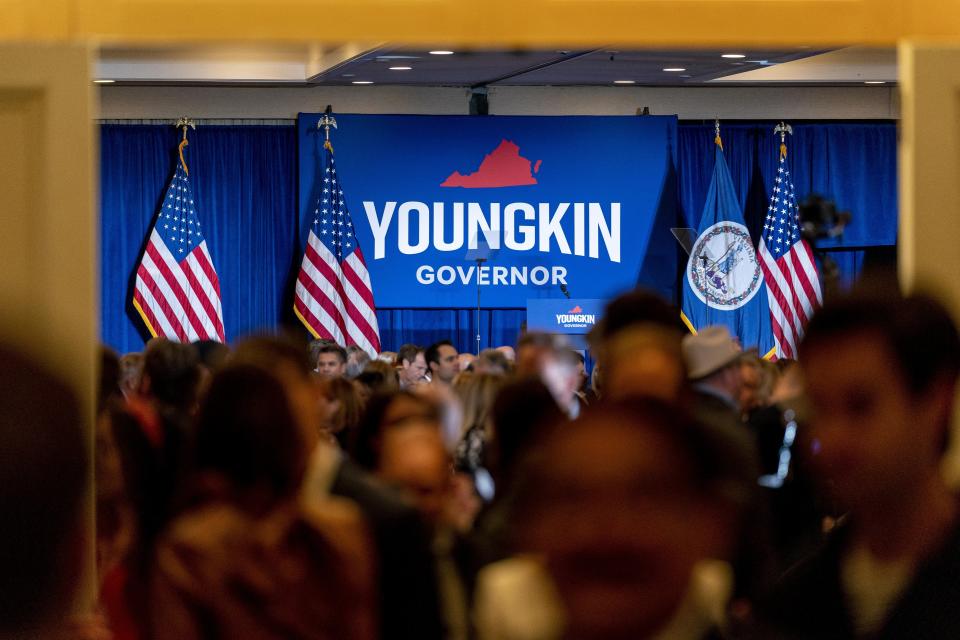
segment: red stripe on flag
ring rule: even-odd
[[[789,341],[785,335],[782,327],[772,313],[771,316],[771,324],[776,341],[780,351],[785,358],[793,358],[793,352]]]
[[[324,280],[330,284],[336,299],[333,302],[337,312],[331,314],[337,323],[345,338],[348,333],[346,329],[346,308],[347,300],[341,283],[338,276],[331,267],[316,251],[313,247],[308,244],[306,249],[305,256],[319,273]],[[327,297],[321,291],[320,295]],[[310,278],[304,274],[308,279]]]
[[[334,301],[331,300],[310,277],[303,268],[298,275],[298,280],[312,298],[330,317],[342,334],[346,335],[345,329],[341,315]],[[318,324],[313,328],[319,333],[324,333],[329,334],[330,339],[337,339],[318,319]]]
[[[337,339],[313,313],[310,309],[308,304],[299,297],[299,295],[295,295],[295,306],[317,335],[321,338],[335,340]],[[319,305],[321,301],[313,298]],[[302,271],[300,275],[304,275]]]
[[[153,261],[167,285],[179,303],[191,325],[195,334],[199,337],[204,337],[207,333],[194,308],[188,299],[186,293],[183,289],[180,282],[172,272],[153,242],[149,242],[146,249],[147,253]]]
[[[795,338],[797,334],[791,309],[786,297],[769,267],[767,261],[768,259],[772,260],[772,257],[764,246],[765,257],[760,262],[768,289],[768,293],[780,309],[788,326],[792,336]],[[782,330],[786,332],[786,326]],[[786,336],[789,342],[789,336]]]
[[[342,271],[343,277],[357,293],[362,301],[372,312],[375,307],[373,300],[372,292],[363,281],[360,275],[356,273],[351,265],[346,260],[342,265]]]
[[[215,292],[218,305],[222,305],[219,279],[212,263],[207,256],[207,252],[202,249],[205,241],[195,249],[197,261],[202,271],[203,271]],[[225,331],[220,312],[214,315],[215,324],[219,335],[224,339]]]
[[[177,334],[174,336],[164,335],[163,337],[172,339],[175,338],[183,342],[188,342],[189,338],[183,328],[175,313],[167,301],[166,297],[157,285],[155,281],[147,268],[141,263],[137,273],[153,296],[156,304],[163,313],[169,324]],[[159,332],[161,328],[155,327]]]
[[[347,306],[347,310],[357,327],[370,344],[378,351],[380,339],[377,335],[377,330],[360,310],[359,306],[351,302]],[[343,274],[364,301],[365,305],[370,308],[371,313],[376,313],[373,309],[373,297],[353,269],[348,263],[344,262],[343,267]],[[376,316],[374,316],[374,322],[376,322]]]
[[[335,317],[340,316],[341,320],[339,324],[347,344],[355,343],[356,339],[351,334],[347,327],[347,317],[351,320],[363,336],[374,346],[379,342],[376,338],[376,333],[354,303],[347,294],[343,283],[339,277],[346,277],[346,271],[353,271],[345,264],[341,265],[340,271],[343,276],[338,276],[331,267],[316,251],[313,247],[308,244],[306,249],[305,256],[326,281],[330,283],[340,301],[341,307],[338,307],[338,315],[330,314]],[[312,291],[312,295],[317,296]]]
[[[783,292],[793,316],[791,318],[794,330],[794,335],[799,337],[800,333],[797,329],[801,329],[806,322],[806,318],[794,288],[793,277],[785,259],[782,255],[775,263],[788,286],[788,290]]]
[[[356,305],[348,301],[345,306],[347,312],[357,328],[370,344],[375,347],[378,341],[375,333],[367,320]],[[350,336],[349,332],[345,332],[347,336]],[[358,342],[354,337],[353,341]]]
[[[217,293],[217,296],[220,297],[220,286],[217,274],[211,262],[206,259],[206,254],[201,249],[200,254],[204,259],[198,262]],[[198,244],[198,249],[200,248]]]
[[[191,268],[189,263],[186,259],[178,263],[192,289],[195,296],[217,334],[216,336],[206,336],[210,339],[218,337],[223,340],[223,329],[219,314],[209,299],[207,294]],[[202,263],[207,261],[202,250],[199,246],[193,249],[190,254],[196,259],[203,269]],[[206,329],[203,334],[206,335]]]
[[[822,289],[819,277],[816,260],[810,247],[807,242],[801,239],[799,243],[801,246],[807,257],[812,270],[812,278],[811,283],[814,287],[816,294],[816,300],[818,305],[822,305]]]
[[[341,264],[343,274],[360,296],[363,301],[373,310],[375,307],[372,292],[362,280],[361,278],[354,270],[346,259]]]
[[[162,335],[162,328],[158,320],[148,302],[139,290],[135,288],[133,298],[138,304],[139,310],[144,316],[149,326],[156,334],[154,337]]]
[[[787,255],[790,259],[797,277],[797,279],[810,304],[811,309],[815,310],[818,304],[816,294],[809,280],[809,276],[804,267],[797,252],[797,245],[793,246]]]

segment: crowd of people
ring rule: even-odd
[[[960,509],[939,468],[950,441],[960,360],[960,336],[944,307],[930,297],[892,295],[889,289],[858,291],[829,301],[811,320],[797,360],[769,361],[739,345],[723,325],[689,334],[674,306],[640,289],[611,301],[589,338],[592,364],[554,335],[525,332],[516,344],[467,355],[447,340],[377,354],[323,340],[258,335],[230,345],[151,340],[142,352],[119,356],[103,349],[94,456],[88,460],[80,428],[79,403],[58,376],[8,347],[1,351],[0,416],[0,637],[139,640],[345,639],[488,640],[772,638],[960,638]],[[74,602],[84,574],[84,481],[95,475],[97,603],[93,611],[77,611]]]

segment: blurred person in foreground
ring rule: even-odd
[[[739,400],[743,384],[741,362],[754,352],[744,353],[725,325],[716,325],[683,337],[681,344],[690,387],[690,414],[728,448],[725,455],[732,458],[736,456],[743,460],[744,468],[750,467],[755,484],[760,476],[755,438],[743,421]],[[740,624],[749,620],[756,602],[775,579],[775,565],[770,536],[770,497],[758,491],[753,492],[754,499],[747,507],[744,517],[746,522],[732,558],[736,575],[735,594],[736,623]]]
[[[378,578],[376,582],[380,639],[416,637],[431,640],[441,636],[435,577],[423,567],[429,567],[431,560],[429,540],[417,511],[391,488],[378,481],[345,453],[329,442],[315,436],[315,442],[308,446],[309,458],[301,490],[301,498],[308,503],[323,505],[333,496],[351,499],[359,508],[370,529],[376,551]],[[304,351],[294,340],[270,337],[249,338],[238,344],[232,362],[252,364],[272,372],[282,379],[299,417],[308,427],[306,433],[319,434],[321,427],[323,408],[316,378],[312,374]],[[362,420],[356,431],[358,436],[365,431]],[[391,367],[382,362],[371,362],[369,366],[380,364]]]
[[[464,352],[458,354],[457,360],[458,368],[458,372],[473,371],[475,363],[478,359],[477,355],[470,353]]]
[[[154,338],[148,343],[144,352],[143,367],[138,394],[161,419],[171,420],[184,427],[193,417],[197,410],[202,372],[200,359],[197,352],[192,345],[176,342],[163,338]]]
[[[71,640],[77,636],[69,621],[83,576],[86,523],[84,496],[88,481],[89,458],[81,427],[83,421],[80,406],[73,390],[59,377],[24,355],[0,344],[0,499],[0,616],[0,638],[50,640]]]
[[[680,310],[669,303],[659,294],[643,289],[636,289],[620,295],[613,299],[605,306],[603,315],[591,331],[589,337],[592,346],[598,346],[624,329],[640,325],[651,325],[676,332],[682,335],[688,331],[680,319]]]
[[[398,390],[400,386],[398,371],[389,363],[378,359],[368,363],[364,369],[355,380],[362,401],[364,405],[371,396],[381,393],[390,393]]]
[[[487,567],[479,576],[476,619],[481,640],[511,640],[575,638],[635,639],[644,638],[698,639],[714,637],[722,621],[733,578],[728,561],[740,530],[742,511],[753,490],[752,473],[724,454],[724,447],[708,429],[686,417],[678,408],[649,400],[600,405],[563,429],[554,430],[524,468],[515,503],[514,557]]]
[[[633,325],[618,332],[603,342],[599,349],[600,363],[604,373],[603,387],[605,399],[619,400],[631,397],[644,397],[657,398],[666,402],[677,402],[687,394],[687,373],[680,346],[681,336],[679,331],[652,324]]]
[[[474,365],[474,371],[479,374],[493,374],[503,376],[512,372],[512,363],[504,352],[497,349],[486,349],[481,351]]]
[[[960,638],[960,505],[940,474],[940,463],[949,442],[960,359],[960,337],[944,306],[930,298],[862,291],[827,304],[812,319],[799,352],[810,406],[810,423],[806,447],[817,481],[846,512],[820,551],[787,574],[771,598],[765,616],[779,638]]]
[[[357,383],[347,378],[332,378],[324,381],[321,387],[321,394],[323,398],[321,413],[321,436],[337,446],[344,447],[356,429],[363,411],[362,398]]]
[[[552,393],[558,405],[569,417],[575,418],[582,408],[581,399],[577,394],[580,381],[577,370],[578,354],[570,348],[564,337],[537,331],[531,331],[523,335],[518,342],[516,374],[521,377],[532,376],[538,377]]]
[[[147,608],[149,601],[148,587],[158,538],[174,514],[178,494],[189,462],[195,417],[203,374],[197,350],[191,345],[156,337],[148,343],[143,354],[143,365],[137,392],[127,395],[125,403],[115,400],[106,404],[98,417],[98,488],[101,492],[99,505],[101,561],[101,601],[118,640],[146,637]]]
[[[472,591],[478,571],[483,567],[510,555],[516,519],[514,509],[518,479],[522,472],[524,462],[540,445],[551,431],[564,423],[567,417],[561,410],[549,389],[537,377],[526,377],[508,383],[498,391],[490,411],[484,459],[492,480],[490,489],[483,494],[486,501],[467,537],[465,572],[468,588]]]
[[[776,373],[776,366],[768,361],[761,358],[758,354],[750,352],[743,355],[739,361],[741,382],[738,400],[738,404],[745,419],[755,410],[769,405],[769,400],[772,390]]]
[[[598,361],[594,364],[589,389],[585,390],[587,401],[591,403],[606,396],[606,359],[620,366],[619,381],[613,385],[626,395],[633,395],[634,390],[645,396],[672,398],[685,386],[685,380],[678,381],[676,368],[668,363],[675,359],[676,343],[687,331],[680,319],[680,311],[656,293],[642,289],[636,289],[617,296],[605,306],[603,315],[589,333],[588,340],[591,351],[598,355]],[[664,366],[662,379],[656,370]],[[628,356],[631,351],[636,357]]]
[[[829,503],[818,497],[809,469],[809,461],[798,455],[804,432],[809,426],[801,417],[803,385],[796,361],[779,359],[776,363],[761,359],[755,354],[744,354],[740,364],[743,383],[740,399],[745,424],[755,443],[759,462],[761,492],[769,506],[769,539],[771,546],[771,574],[779,576],[815,551],[823,542],[824,518],[831,515]],[[780,371],[794,369],[786,384]]]
[[[467,591],[455,558],[455,550],[459,543],[457,506],[454,495],[454,479],[450,459],[436,422],[419,418],[412,418],[399,425],[384,432],[377,467],[377,476],[400,490],[417,506],[430,532],[433,555],[433,569],[436,575],[445,626],[445,637],[449,640],[467,640],[469,636],[469,623]]]
[[[216,340],[202,340],[192,343],[193,348],[196,350],[200,364],[208,374],[212,375],[221,369],[226,363],[230,353],[230,350],[228,346]]]
[[[463,406],[464,417],[461,435],[455,454],[455,468],[468,476],[472,485],[476,486],[478,493],[486,502],[493,499],[493,481],[490,475],[486,455],[486,447],[492,436],[491,414],[497,394],[508,383],[503,375],[474,373],[476,374],[463,374],[457,379],[454,388]]]
[[[119,385],[122,393],[125,398],[133,397],[139,392],[141,379],[143,370],[143,354],[138,352],[133,352],[122,355],[119,361]]]
[[[365,528],[355,507],[346,503],[302,504],[298,498],[309,455],[308,442],[315,437],[299,419],[279,379],[260,367],[240,364],[226,367],[215,376],[199,413],[194,457],[192,505],[175,519],[158,544],[151,588],[151,637],[155,639],[335,639],[372,640],[375,631],[374,566]]]

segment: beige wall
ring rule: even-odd
[[[648,106],[652,114],[678,114],[681,119],[837,119],[893,119],[899,116],[897,89],[889,87],[728,87],[682,88],[609,87],[493,87],[489,93],[490,113],[500,115],[633,115],[638,107]],[[168,87],[106,86],[101,89],[101,117],[105,119],[138,119],[175,118],[185,114],[195,118],[294,118],[298,112],[318,112],[330,103],[338,113],[468,114],[468,90],[464,88],[438,87],[318,87],[300,88],[264,87]]]

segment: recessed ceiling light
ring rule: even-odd
[[[885,84],[885,81],[873,80],[869,80],[871,81],[865,81],[865,84],[870,85],[880,85]]]
[[[453,51],[447,50],[433,50],[428,52],[432,55],[453,55],[454,53]]]
[[[624,85],[635,84],[636,80],[616,80],[615,79],[614,84],[620,84]]]
[[[92,81],[97,84],[110,84],[115,83],[115,80],[111,79],[96,79]]]
[[[357,85],[369,85],[373,84],[373,81],[360,80],[359,80],[352,81],[352,84]]]
[[[667,68],[663,68],[664,73],[665,72],[681,72],[686,71],[686,68],[678,67],[669,67]]]
[[[407,71],[412,70],[412,67],[408,66],[392,66],[388,68],[390,69],[388,70],[398,71]]]
[[[746,57],[745,54],[722,54],[721,58],[734,59],[741,59]]]

